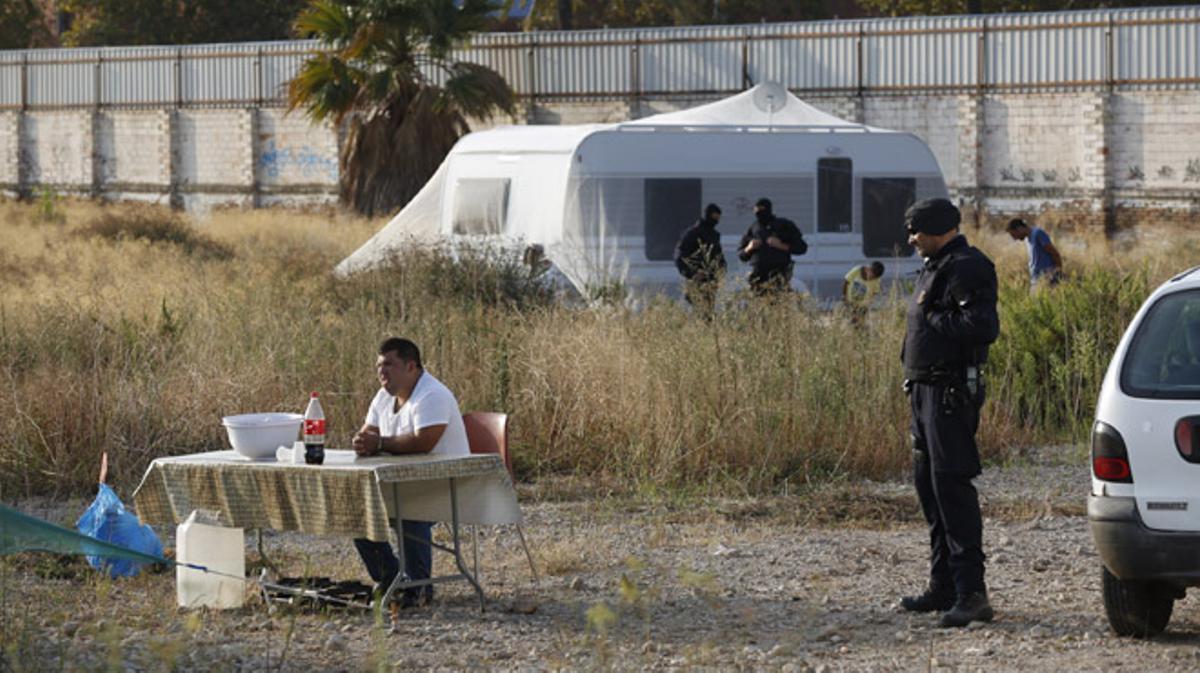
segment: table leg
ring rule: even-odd
[[[484,611],[484,592],[476,579],[468,570],[461,553],[460,529],[458,511],[456,478],[452,478],[448,481],[450,486],[452,523],[453,553],[459,572],[470,582],[478,595],[481,611]]]
[[[256,528],[257,542],[257,550],[260,555],[260,559],[266,568],[269,568],[277,576],[281,577],[282,575],[277,565],[266,555],[264,547],[262,529],[260,528]]]
[[[398,485],[393,485],[392,494],[394,516],[392,520],[398,543],[398,551],[399,571],[390,583],[381,599],[381,604],[386,606],[398,587],[405,582],[406,575],[405,558],[405,542],[402,521],[400,516],[399,489]]]

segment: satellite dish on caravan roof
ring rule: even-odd
[[[787,90],[777,82],[765,82],[756,86],[753,91],[752,98],[754,104],[760,111],[771,114],[781,111],[787,102]]]

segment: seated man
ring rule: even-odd
[[[393,337],[380,344],[376,366],[381,387],[370,406],[364,426],[353,438],[353,447],[359,456],[383,454],[428,454],[442,456],[468,455],[469,451],[465,429],[455,396],[439,381],[423,369],[419,348],[410,340]],[[406,520],[402,522],[405,575],[410,581],[430,578],[432,562],[431,533],[432,523]],[[388,542],[377,542],[366,539],[355,539],[355,545],[372,578],[385,591],[400,571],[399,562]],[[401,607],[412,607],[431,599],[433,592],[431,584],[422,592],[415,588],[406,589],[401,600]]]

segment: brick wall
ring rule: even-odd
[[[1076,92],[988,95],[955,94],[813,97],[807,102],[833,115],[878,127],[912,132],[926,142],[938,161],[951,193],[972,207],[979,205],[981,221],[1011,213],[1056,212],[1067,222],[1110,226],[1137,220],[1139,211],[1172,211],[1161,217],[1195,219],[1200,203],[1200,90],[1172,91]],[[329,125],[311,125],[305,116],[277,109],[203,110],[0,112],[0,190],[27,193],[42,184],[66,192],[101,194],[109,198],[164,198],[184,207],[214,203],[256,205],[326,202],[336,199],[340,134]],[[501,116],[487,122],[474,121],[473,128],[525,122],[544,124],[609,123],[711,103],[716,97],[673,97],[638,101],[543,101],[523,107],[516,120]]]
[[[97,161],[97,180],[100,190],[106,192],[128,192],[143,191],[160,194],[167,191],[171,183],[170,112],[157,110],[153,111],[104,111],[97,116],[96,135]]]
[[[1132,92],[1112,96],[1110,103],[1108,143],[1110,149],[1108,163],[1110,184],[1120,190],[1191,190],[1200,192],[1200,97],[1193,92]]]
[[[951,189],[974,184],[974,169],[964,172],[962,167],[961,126],[967,123],[961,109],[962,101],[953,96],[905,97],[899,96],[864,99],[863,123],[871,126],[912,133],[920,138],[927,144],[937,160],[947,184]]]
[[[61,112],[36,112],[26,114],[20,126],[21,164],[23,181],[30,184],[57,186],[69,191],[90,191],[93,179],[93,116],[91,111],[65,111]]]
[[[989,97],[984,102],[982,113],[982,187],[1006,188],[1009,192],[1021,189],[1098,190],[1103,188],[1102,136],[1096,135],[1104,128],[1099,122],[1103,114],[1103,105],[1098,95],[1037,94],[1031,95]]]
[[[314,125],[300,112],[286,114],[281,110],[261,110],[258,116],[258,126],[255,141],[255,170],[258,183],[264,191],[272,191],[278,187],[321,187],[337,183],[338,157],[337,136],[328,125]]]
[[[0,112],[0,190],[11,193],[16,192],[20,179],[20,135],[19,128],[22,116],[17,112]]]

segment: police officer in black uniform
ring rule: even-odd
[[[774,216],[772,202],[766,198],[760,198],[755,205],[755,220],[741,240],[738,247],[739,257],[743,262],[749,262],[752,270],[749,279],[750,286],[757,294],[761,295],[784,291],[790,288],[793,264],[791,259],[792,255],[803,255],[808,249],[800,231],[792,221]]]
[[[911,206],[904,216],[909,240],[925,260],[907,309],[907,329],[902,354],[912,417],[915,487],[930,531],[931,567],[929,585],[924,593],[902,599],[903,609],[918,612],[944,611],[939,624],[944,627],[962,627],[973,621],[990,621],[994,616],[985,590],[982,523],[977,493],[971,481],[982,470],[975,438],[985,387],[981,371],[989,346],[998,337],[997,278],[992,262],[959,233],[960,213],[947,199],[926,199]]]
[[[676,267],[685,280],[685,298],[706,317],[710,318],[721,278],[727,265],[720,243],[720,234],[717,229],[721,216],[721,208],[711,203],[706,206],[702,217],[682,234],[675,248],[674,259]]]

